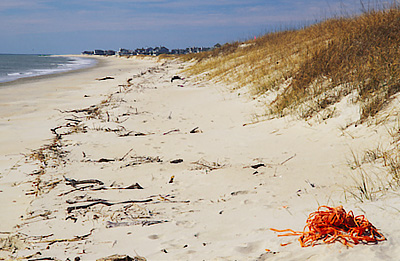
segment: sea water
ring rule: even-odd
[[[13,81],[21,78],[38,76],[43,75],[59,73],[74,70],[86,68],[96,65],[96,60],[87,58],[77,57],[54,56],[40,55],[31,55],[9,54],[0,54],[0,83]]]

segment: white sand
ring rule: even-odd
[[[175,62],[159,63],[155,60],[123,59],[110,57],[102,59],[102,66],[87,71],[18,84],[9,88],[0,89],[1,105],[0,201],[4,210],[0,216],[0,231],[20,236],[14,242],[25,242],[25,246],[15,253],[1,251],[0,256],[21,257],[41,252],[36,258],[53,257],[64,260],[78,256],[83,260],[93,260],[115,254],[137,255],[153,260],[257,260],[272,259],[295,260],[353,260],[358,257],[367,260],[392,260],[399,256],[400,227],[397,219],[400,201],[398,195],[390,194],[374,202],[361,203],[348,196],[344,197],[344,187],[354,184],[347,161],[351,158],[351,150],[360,151],[388,140],[385,127],[351,126],[344,132],[339,129],[355,120],[354,108],[344,103],[337,107],[342,110],[340,115],[321,124],[312,124],[288,118],[270,120],[244,126],[254,120],[254,114],[262,112],[261,102],[228,90],[227,86],[188,79],[169,82],[172,76],[180,73],[181,64]],[[356,214],[364,214],[389,239],[377,245],[359,245],[349,249],[338,243],[307,248],[301,248],[295,237],[278,238],[269,228],[302,230],[308,215],[324,204],[332,206],[342,205]],[[65,119],[79,120],[86,129],[62,137],[60,151],[67,151],[65,157],[56,162],[49,161],[43,175],[29,175],[40,169],[41,162],[26,159],[21,153],[29,154],[31,150],[52,142],[51,128],[77,122]],[[126,203],[109,206],[101,204],[67,213],[66,208],[92,203],[99,199],[115,202],[151,199],[148,203]],[[83,190],[76,190],[65,182],[63,176],[75,180],[96,179],[105,183]],[[32,189],[32,183],[39,176],[42,184],[57,183],[53,189],[43,186],[40,196],[24,195]],[[92,104],[100,108],[100,113],[93,116],[78,111],[67,113],[59,112],[88,108]],[[133,225],[137,221],[168,221],[148,226]],[[119,227],[107,228],[109,222],[132,222]],[[136,183],[140,184],[144,189],[119,189]],[[59,133],[71,132],[70,126],[55,130]],[[131,87],[120,87],[134,75]],[[112,75],[115,79],[102,81],[94,79]],[[262,162],[266,166],[255,169],[249,167]],[[169,161],[183,158],[183,163],[173,164]],[[82,240],[77,240],[76,236],[88,235]],[[197,126],[198,133],[190,133]],[[285,247],[279,244],[293,242]],[[108,189],[93,190],[103,186]]]

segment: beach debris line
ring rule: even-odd
[[[329,244],[337,241],[348,247],[362,243],[364,244],[377,243],[386,239],[367,219],[364,215],[354,216],[353,211],[346,212],[342,206],[335,207],[324,206],[320,206],[317,211],[310,214],[306,222],[303,232],[286,229],[282,230],[270,228],[270,230],[281,233],[288,232],[277,236],[300,236],[298,239],[302,247],[313,246],[324,243]]]

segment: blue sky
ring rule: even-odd
[[[0,53],[43,53],[64,54],[79,53],[84,50],[129,48],[133,49],[141,47],[163,45],[169,48],[184,48],[190,46],[212,46],[217,43],[223,43],[251,38],[269,31],[290,26],[297,26],[337,14],[360,12],[360,0],[302,0],[298,1],[282,0],[249,0],[245,1],[233,0],[203,0],[199,1],[185,0],[36,0],[0,0],[0,6]]]

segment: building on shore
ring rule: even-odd
[[[191,47],[184,49],[174,49],[170,50],[167,48],[163,46],[158,46],[160,47],[154,47],[140,48],[133,50],[128,49],[120,48],[118,52],[111,50],[103,50],[97,49],[93,51],[83,51],[82,54],[87,55],[102,55],[107,56],[112,55],[125,56],[144,55],[157,56],[163,54],[181,54],[198,53],[208,51],[214,49],[210,47]]]

